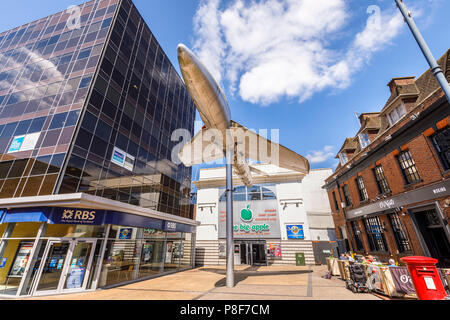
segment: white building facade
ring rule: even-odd
[[[253,174],[253,186],[249,188],[245,187],[237,176],[233,177],[234,188],[233,197],[234,256],[235,264],[261,265],[274,264],[296,264],[296,253],[302,253],[306,264],[314,264],[316,260],[314,255],[313,244],[318,243],[326,243],[336,240],[334,225],[326,191],[322,187],[326,178],[333,173],[331,169],[311,170],[308,175],[270,165],[254,165],[263,173]],[[198,187],[197,197],[196,220],[202,224],[197,228],[196,249],[196,265],[216,265],[225,264],[225,218],[226,214],[225,181],[225,168],[215,168],[201,169],[199,180],[193,183]]]

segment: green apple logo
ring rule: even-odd
[[[247,208],[242,209],[241,212],[241,219],[246,222],[248,222],[252,221],[253,218],[253,214],[251,208],[250,210],[250,205],[248,205]]]

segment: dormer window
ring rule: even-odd
[[[387,115],[390,126],[394,125],[397,122],[406,114],[406,110],[404,105],[403,103],[397,107]]]
[[[345,152],[341,152],[340,154],[339,152],[339,157],[341,165],[345,165],[348,161],[348,158],[346,153]]]
[[[363,149],[369,145],[370,143],[369,135],[366,133],[360,133],[358,136],[361,148],[362,149]]]

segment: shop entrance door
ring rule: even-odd
[[[44,262],[40,267],[36,280],[34,290],[34,295],[44,295],[83,291],[86,287],[90,272],[96,241],[95,239],[91,240],[50,240],[47,244],[42,260]]]
[[[241,264],[254,266],[255,265],[267,265],[266,242],[243,242],[239,244],[240,252],[240,260]]]
[[[420,231],[422,237],[429,252],[430,256],[439,260],[437,266],[443,268],[450,268],[450,243],[445,230],[445,226],[435,209],[431,209],[424,211],[415,213],[416,224]]]

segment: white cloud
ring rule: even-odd
[[[242,99],[252,103],[265,105],[276,102],[283,97],[294,98],[302,102],[326,88],[346,88],[351,82],[352,75],[362,68],[370,59],[374,53],[389,45],[399,32],[403,21],[393,5],[388,12],[381,11],[369,12],[367,24],[360,33],[353,31],[354,36],[348,43],[335,48],[332,43],[344,34],[348,34],[347,23],[353,13],[345,0],[264,0],[256,1],[234,0],[221,8],[221,0],[202,0],[194,19],[194,30],[197,40],[194,45],[194,50],[220,83],[226,84],[231,94],[238,92]]]
[[[325,147],[321,150],[316,151],[312,151],[306,155],[306,157],[312,165],[313,164],[322,163],[327,161],[330,159],[334,158],[335,154],[332,152],[334,148],[333,146],[323,146]]]

